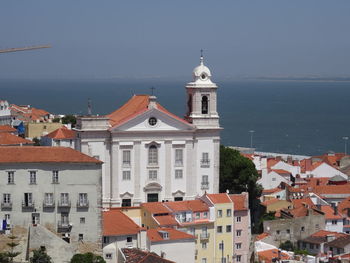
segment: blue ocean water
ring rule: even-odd
[[[254,130],[253,139],[253,146],[260,151],[266,151],[297,154],[316,155],[330,151],[343,152],[345,147],[342,137],[350,135],[350,82],[264,81],[227,81],[218,83],[218,110],[221,118],[222,134],[222,141],[223,145],[250,146],[250,130]],[[134,94],[150,94],[152,85],[156,88],[155,93],[160,103],[169,110],[179,116],[183,116],[186,111],[186,95],[184,86],[187,80],[168,81],[154,79],[150,80],[130,80],[126,81],[118,80],[0,80],[0,99],[7,99],[10,103],[19,104],[30,104],[35,107],[44,109],[57,114],[86,114],[88,97],[92,99],[93,109],[93,114],[107,114],[116,109],[124,103]]]

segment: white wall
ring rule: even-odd
[[[157,255],[161,256],[163,251],[165,253],[164,258],[175,262],[179,262],[194,263],[195,261],[195,241],[193,240],[173,240],[175,241],[168,240],[170,241],[165,241],[157,243],[151,243],[149,250],[156,253]]]

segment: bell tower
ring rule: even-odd
[[[217,85],[211,81],[211,73],[208,67],[205,66],[204,63],[203,53],[201,49],[200,65],[194,68],[193,73],[193,81],[186,84],[186,88],[187,96],[187,112],[185,118],[190,122],[200,129],[211,128],[220,128],[219,121],[219,116],[217,112]]]

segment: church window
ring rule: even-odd
[[[131,160],[131,154],[130,150],[123,150],[123,162],[122,160],[123,166],[130,166]]]
[[[129,171],[123,171],[123,180],[130,180],[131,178],[131,172]]]
[[[183,164],[183,149],[175,149],[175,166],[182,166]]]
[[[131,205],[131,199],[122,199],[122,207],[130,207]]]
[[[206,75],[204,74],[205,73],[201,74],[201,79],[204,80],[206,79]]]
[[[155,145],[151,145],[149,148],[148,160],[148,164],[151,165],[157,165],[158,163],[158,150],[156,146]]]
[[[157,119],[155,117],[151,117],[150,119],[149,117],[149,125],[154,126],[157,124]]]
[[[157,170],[149,170],[149,180],[156,180],[157,178]]]
[[[210,163],[209,157],[209,153],[207,152],[203,152],[202,155],[201,163],[201,167],[209,167]]]
[[[202,114],[208,114],[208,98],[207,96],[203,96],[202,99]]]

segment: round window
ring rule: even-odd
[[[157,124],[157,119],[155,117],[151,117],[150,119],[149,117],[148,123],[149,121],[149,125],[153,126]]]
[[[204,74],[202,74],[201,77],[201,79],[204,79],[202,80],[206,79],[206,75]]]

